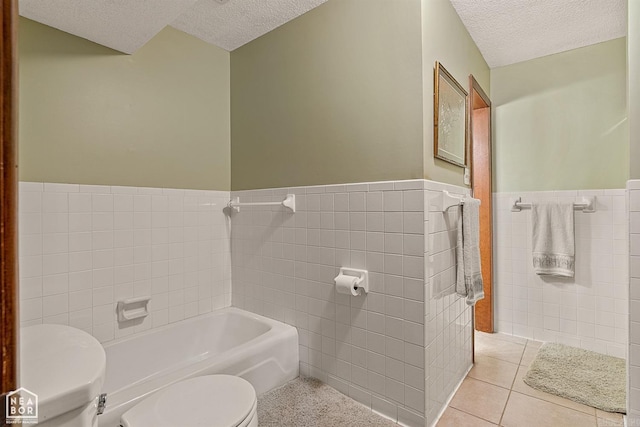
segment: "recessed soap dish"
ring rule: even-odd
[[[131,298],[118,301],[117,307],[118,322],[124,322],[143,318],[149,315],[148,308],[148,304],[151,299],[150,295],[141,297]]]

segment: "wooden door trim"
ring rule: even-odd
[[[3,0],[2,5],[0,31],[2,35],[0,59],[0,345],[1,349],[0,392],[3,396],[7,393],[16,389],[18,385],[18,259],[17,200],[18,194],[17,155],[18,151],[17,130],[17,64],[17,26],[18,6],[16,0]],[[4,416],[5,404],[2,400],[2,423],[6,420]]]
[[[469,86],[471,90],[475,90],[480,96],[486,105],[486,107],[491,107],[491,101],[489,97],[484,91],[473,75],[469,75]],[[473,104],[472,107],[473,109]]]
[[[484,236],[481,231],[481,239],[488,239],[488,244],[484,247],[483,258],[487,265],[485,273],[485,299],[478,302],[474,309],[475,328],[481,331],[488,332],[494,332],[493,287],[493,256],[492,215],[492,184],[488,191],[487,200],[483,201],[482,209],[488,205],[488,224],[484,223],[483,228],[488,230]],[[488,138],[487,144],[488,180],[492,180],[492,140],[491,117],[491,102],[488,96],[474,77],[470,74],[469,79],[469,148],[471,187],[475,190],[474,179],[475,175],[474,170],[474,117],[475,113],[482,116],[487,120],[486,134]]]
[[[469,111],[468,119],[469,151],[470,167],[471,187],[473,189],[473,156],[472,147],[473,139],[472,141],[473,131],[473,110],[478,108],[474,108],[473,93],[474,91],[478,93],[485,105],[484,108],[491,108],[491,100],[482,88],[479,83],[471,73],[469,76],[469,99],[468,103]],[[491,136],[492,129],[491,128],[491,122],[489,122],[489,135]],[[490,154],[492,155],[492,144],[489,145]],[[490,166],[490,172],[492,175],[492,166]]]

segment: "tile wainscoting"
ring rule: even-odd
[[[318,378],[388,418],[408,426],[433,425],[471,366],[472,309],[453,292],[455,279],[455,252],[458,209],[443,213],[432,209],[431,202],[445,189],[455,194],[469,193],[463,188],[421,180],[226,192],[40,183],[20,183],[21,325],[40,323],[65,323],[90,332],[103,343],[231,305],[295,325],[299,331],[301,372]],[[367,296],[353,297],[336,294],[333,280],[341,266],[369,269],[371,289]],[[119,299],[151,294],[150,315],[139,324],[118,325],[114,306]],[[297,195],[297,213],[278,207],[242,207],[240,212],[222,212],[231,196],[243,201],[279,201],[289,192]]]
[[[495,322],[497,331],[540,341],[558,342],[624,358],[626,354],[628,330],[628,257],[627,215],[624,189],[609,190],[540,192],[494,193],[494,262]],[[516,197],[522,197],[522,202],[541,201],[580,201],[581,196],[597,196],[596,213],[575,212],[576,270],[575,279],[543,278],[535,274],[532,267],[531,216],[529,209],[511,213],[511,201]]]
[[[425,354],[427,370],[427,425],[433,425],[437,420],[472,365],[472,337],[473,333],[472,308],[455,293],[456,269],[457,224],[459,215],[459,208],[451,208],[445,213],[433,208],[431,202],[441,197],[443,189],[457,196],[470,194],[466,188],[425,181],[425,198],[428,209],[428,224],[426,224],[428,249],[425,255],[427,261],[426,308],[425,334],[426,338]]]
[[[629,241],[630,245],[629,270],[630,277],[629,286],[629,321],[628,374],[628,421],[627,426],[640,425],[640,180],[632,180],[627,183],[629,214]]]
[[[21,182],[19,198],[20,242],[20,304],[21,324],[52,323],[68,324],[87,331],[103,343],[114,339],[202,314],[231,305],[230,223],[222,210],[229,200],[229,192]],[[149,307],[150,315],[143,320],[118,324],[115,310],[116,302],[121,299],[148,295],[152,297]]]
[[[455,229],[457,210],[445,214],[429,210],[430,201],[445,189],[461,195],[466,189],[423,180],[239,191],[231,193],[242,202],[269,202],[282,200],[288,192],[296,195],[296,214],[277,207],[242,207],[241,212],[232,214],[232,234],[233,305],[297,326],[300,336],[301,372],[324,381],[349,396],[393,420],[411,426],[432,425],[471,365],[471,311],[462,299],[451,293],[455,275]],[[369,270],[370,294],[354,297],[336,294],[334,280],[341,265]]]

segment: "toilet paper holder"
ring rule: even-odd
[[[364,293],[368,293],[369,291],[368,270],[357,269],[351,268],[341,267],[338,277],[341,275],[348,276],[357,277],[360,279],[356,283],[356,289],[361,289]],[[338,278],[336,277],[334,280]]]

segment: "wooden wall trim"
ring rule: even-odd
[[[484,90],[480,85],[472,73],[469,77],[469,91],[473,90],[476,91],[482,100],[482,105],[473,105],[472,108],[480,108],[491,107],[491,100]]]
[[[476,331],[493,332],[494,328],[493,266],[492,217],[492,150],[491,121],[491,101],[474,77],[470,74],[469,79],[470,92],[469,133],[472,187],[474,197],[481,199],[480,214],[480,247],[485,298],[477,303],[474,310]]]
[[[18,8],[16,0],[2,0],[2,21],[0,25],[0,31],[2,35],[0,54],[0,283],[0,344],[1,348],[0,391],[3,395],[17,388],[18,380],[18,265],[17,200],[18,194],[17,155],[18,151],[17,130],[17,16]],[[3,403],[1,411],[5,412]],[[2,416],[2,423],[6,418]]]

